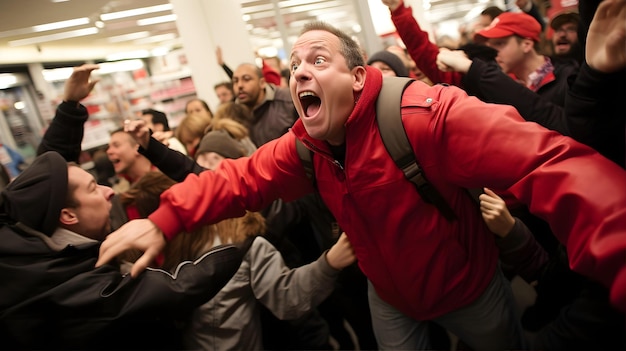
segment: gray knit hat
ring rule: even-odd
[[[50,151],[39,156],[0,193],[0,212],[5,220],[12,222],[20,222],[30,228],[51,236],[58,226],[61,211],[66,202],[68,187],[68,166],[66,160],[58,153]]]
[[[227,133],[226,131],[220,130],[211,131],[204,135],[195,154],[197,156],[203,153],[210,152],[214,152],[226,158],[236,159],[244,156],[245,152],[241,144]]]
[[[408,77],[409,73],[408,70],[400,58],[393,53],[385,50],[374,53],[368,60],[366,64],[370,65],[375,62],[382,62],[386,64],[395,72],[396,76],[401,77]]]

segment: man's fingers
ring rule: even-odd
[[[136,277],[147,268],[149,264],[153,261],[156,256],[153,252],[153,250],[148,250],[134,263],[131,269],[131,275],[134,279]]]
[[[108,235],[106,240],[101,244],[99,252],[99,257],[96,263],[96,267],[101,266],[109,262],[124,251],[124,243],[120,240],[116,240],[117,238],[114,233]]]

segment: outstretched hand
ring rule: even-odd
[[[149,265],[154,261],[160,252],[164,249],[166,242],[162,232],[153,222],[148,219],[137,219],[126,223],[117,230],[107,236],[100,248],[98,261],[96,263],[97,268],[109,262],[128,249],[138,249],[145,253],[133,264],[131,271],[131,277],[137,277]]]
[[[601,72],[610,73],[626,68],[626,0],[605,0],[600,3],[592,20],[588,31],[586,43],[586,60],[588,65],[592,68]]]
[[[74,68],[73,67],[73,72],[65,83],[63,101],[74,101],[78,102],[87,97],[99,80],[97,79],[91,79],[91,72],[99,68],[99,66],[95,64],[85,64]]]

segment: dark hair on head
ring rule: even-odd
[[[495,18],[504,12],[503,10],[496,6],[490,6],[486,8],[479,14],[481,15],[485,15],[490,17],[493,19]]]
[[[359,66],[365,66],[365,62],[360,47],[357,42],[344,32],[327,23],[319,21],[317,21],[306,24],[300,34],[301,35],[307,32],[315,30],[319,30],[328,32],[336,36],[340,41],[340,51],[345,59],[349,69]]]
[[[199,101],[202,105],[206,111],[208,111],[210,116],[213,116],[213,114],[209,106],[206,101],[203,100],[198,98],[195,98],[188,101],[187,102],[185,106],[185,111],[186,113],[189,104],[195,101]]]
[[[70,181],[69,176],[68,177],[68,185],[65,203],[64,207],[69,208],[76,208],[81,204],[75,196],[75,193],[78,188],[78,184]],[[72,161],[67,163],[68,169],[70,168],[68,167],[81,167],[77,163]]]
[[[233,91],[233,86],[231,81],[223,81],[214,85],[214,90],[220,87],[224,87],[232,91]]]
[[[164,112],[152,109],[146,109],[142,111],[142,115],[148,115],[152,116],[152,124],[159,124],[163,125],[163,130],[166,131],[170,131],[169,123],[166,115]]]
[[[128,133],[124,130],[124,127],[119,127],[121,128],[114,129],[114,130],[110,132],[110,136],[111,136],[115,134],[122,133],[126,134],[126,135],[133,145],[134,145],[138,144],[134,138]]]
[[[262,69],[255,64],[251,63],[243,63],[236,67],[238,69],[245,66],[252,67],[255,73],[258,78],[264,78],[264,75]]]

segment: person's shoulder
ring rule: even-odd
[[[289,103],[293,103],[290,91],[288,87],[274,87],[275,91],[275,100],[289,102]]]
[[[567,57],[558,57],[554,56],[549,58],[550,59],[554,67],[556,75],[565,73],[566,74],[573,73],[577,72],[580,68],[580,63],[573,58]]]

